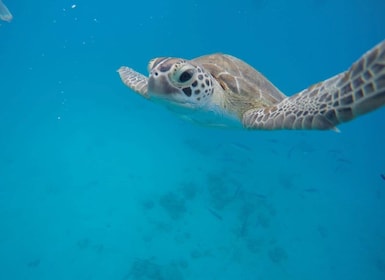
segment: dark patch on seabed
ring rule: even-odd
[[[385,179],[385,175],[384,174],[380,174],[380,176],[384,181]]]
[[[167,262],[161,260],[157,257],[139,258],[133,261],[130,269],[123,279],[153,279],[182,280],[190,268],[200,261],[227,258],[232,259],[238,263],[244,258],[256,257],[265,259],[278,266],[282,265],[289,259],[290,255],[271,231],[271,226],[275,223],[276,210],[268,196],[250,191],[243,187],[242,183],[231,178],[221,171],[217,173],[208,173],[203,185],[193,181],[181,182],[177,188],[160,195],[147,198],[141,203],[148,229],[142,232],[142,237],[146,247],[150,247],[166,236],[170,237],[174,246],[182,248],[190,248],[188,254]],[[190,224],[195,220],[201,220],[201,226],[210,225],[210,231],[215,231],[219,238],[209,241],[210,245],[203,246],[199,243],[205,242],[199,238],[201,229],[210,236],[210,232]],[[222,242],[221,238],[227,234],[232,243]],[[223,228],[221,232],[217,232],[218,228]],[[164,217],[159,216],[163,211]]]

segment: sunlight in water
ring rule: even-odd
[[[10,12],[3,2],[0,0],[0,19],[5,21],[10,22],[13,18],[12,14]]]

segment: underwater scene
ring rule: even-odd
[[[0,280],[57,280],[64,279],[99,280],[218,280],[231,279],[254,280],[323,280],[328,279],[385,280],[385,161],[384,50],[376,52],[378,64],[364,73],[360,63],[354,69],[366,80],[371,72],[382,90],[382,95],[369,105],[370,112],[332,129],[321,130],[299,129],[242,129],[242,114],[233,117],[240,127],[226,128],[210,125],[206,120],[194,122],[172,106],[174,101],[167,98],[157,102],[147,97],[147,90],[159,89],[148,75],[148,62],[157,57],[175,57],[189,60],[213,53],[229,54],[254,67],[274,85],[278,101],[345,71],[368,51],[385,39],[385,0],[313,0],[169,1],[0,0]],[[229,74],[207,81],[207,87],[213,84],[214,92],[232,92],[230,80],[243,90],[246,86]],[[126,86],[117,72],[123,65],[135,69],[138,79],[129,81],[136,86],[142,81],[142,94]],[[167,69],[160,67],[163,80],[162,90],[169,91]],[[188,71],[181,74],[178,86],[196,76]],[[225,103],[239,113],[241,105],[234,100]],[[178,93],[185,98],[196,95],[184,89]],[[199,116],[201,109],[191,105],[189,111]],[[258,101],[275,105],[268,95]],[[223,95],[215,99],[221,104],[230,98]],[[161,65],[161,59],[152,61],[150,68]],[[370,64],[374,55],[364,61]],[[221,72],[231,71],[228,65]],[[223,108],[216,108],[221,116]]]

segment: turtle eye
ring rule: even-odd
[[[181,73],[181,75],[179,77],[179,82],[180,82],[184,83],[189,81],[192,77],[194,73],[195,72],[191,69],[190,69],[188,70],[187,70]]]

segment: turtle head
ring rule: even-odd
[[[156,58],[150,61],[148,67],[149,74],[148,87],[148,94],[151,99],[168,102],[178,106],[192,108],[197,108],[202,107],[209,102],[210,98],[213,93],[213,77],[201,67],[193,62],[177,58],[162,57],[160,58]]]

